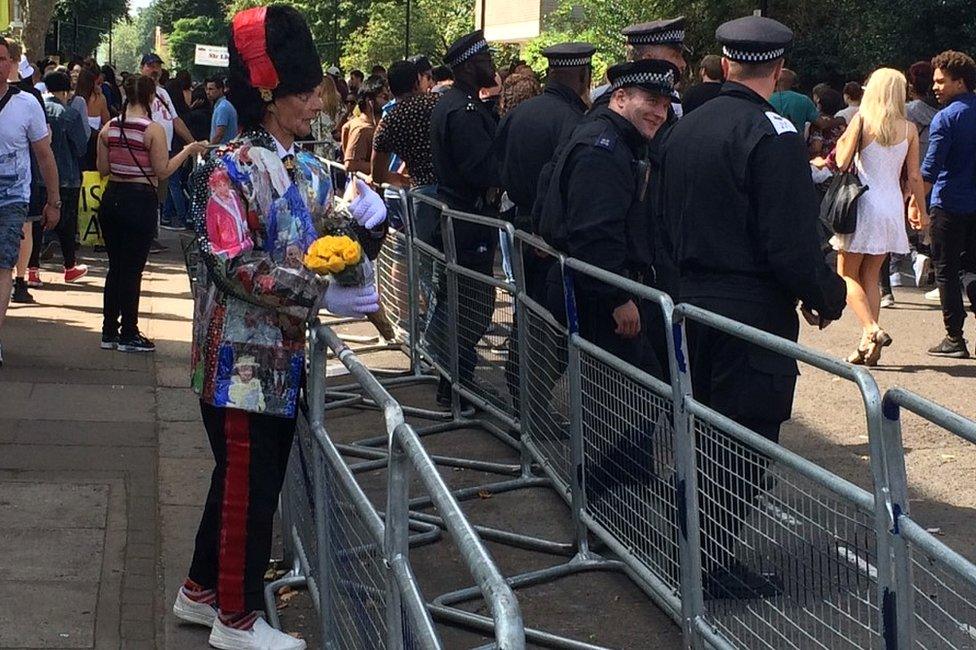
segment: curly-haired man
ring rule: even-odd
[[[930,189],[932,254],[947,336],[941,343],[929,349],[929,354],[957,358],[967,358],[969,354],[963,334],[965,312],[962,295],[965,289],[972,309],[976,315],[976,93],[976,62],[966,54],[949,50],[938,55],[932,60],[934,93],[943,108],[935,116],[930,126],[929,145],[921,169],[927,191]]]

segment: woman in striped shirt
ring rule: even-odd
[[[158,202],[156,188],[158,181],[169,177],[189,158],[205,151],[206,142],[189,143],[170,159],[163,127],[151,120],[151,103],[157,85],[151,77],[136,74],[128,77],[125,83],[126,99],[121,115],[105,124],[98,136],[97,167],[100,174],[110,178],[101,200],[98,217],[109,260],[103,298],[103,323],[101,348],[130,352],[152,352],[155,345],[138,331],[138,310],[142,272],[148,257],[156,223]]]

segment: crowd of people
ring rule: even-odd
[[[603,81],[592,77],[593,45],[567,42],[545,48],[545,81],[522,60],[499,70],[481,30],[464,35],[447,49],[348,73],[321,65],[305,21],[294,8],[274,5],[241,11],[233,19],[228,75],[194,83],[184,71],[168,77],[159,56],[149,52],[136,73],[119,75],[89,60],[63,67],[45,60],[32,67],[12,41],[0,41],[0,153],[0,325],[11,289],[19,301],[39,279],[37,258],[46,230],[55,230],[64,258],[64,280],[75,281],[88,271],[76,260],[75,215],[81,172],[91,169],[108,178],[98,215],[108,257],[101,347],[129,352],[151,351],[154,346],[137,328],[141,275],[156,238],[156,226],[193,229],[207,273],[196,293],[192,378],[217,464],[188,577],[173,609],[183,620],[211,626],[214,647],[302,648],[304,643],[273,630],[258,616],[273,515],[295,426],[295,409],[304,369],[304,323],[323,306],[336,315],[366,315],[385,339],[398,336],[379,303],[370,266],[389,228],[405,227],[401,204],[372,190],[383,184],[411,189],[414,236],[440,249],[444,239],[434,199],[455,210],[504,218],[573,257],[711,311],[795,341],[800,317],[822,330],[850,306],[862,328],[848,362],[874,366],[893,339],[880,325],[881,307],[894,304],[893,284],[927,282],[930,259],[947,335],[929,353],[966,358],[964,293],[976,304],[976,63],[966,54],[949,50],[901,71],[883,67],[838,89],[821,83],[806,96],[795,73],[784,67],[794,33],[773,19],[751,16],[724,23],[715,34],[721,53],[704,56],[689,75],[683,17],[625,26],[628,59],[610,67]],[[797,363],[713,330],[689,324],[688,341],[696,399],[775,442],[792,409]],[[666,380],[667,336],[657,310],[623,289],[578,276],[578,326],[583,338]],[[777,584],[735,562],[733,538],[762,477],[720,477],[715,483],[739,496],[731,519],[703,531],[708,593],[775,594]],[[476,345],[492,324],[494,292],[459,273],[458,382],[470,381],[478,361]],[[303,251],[346,221],[364,256],[361,282],[343,283],[303,266]],[[511,274],[511,252],[493,229],[459,220],[452,235],[459,265],[492,276],[500,243],[505,272]],[[528,294],[559,318],[566,318],[560,270],[552,258],[526,253],[522,261]],[[819,216],[829,185],[850,172],[861,182],[855,229],[833,233]],[[431,337],[447,337],[447,286],[421,277]],[[324,157],[370,179],[349,181],[339,201]],[[452,384],[442,379],[437,402],[450,405]]]

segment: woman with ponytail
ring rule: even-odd
[[[148,257],[157,217],[156,187],[159,181],[171,175],[190,157],[205,151],[205,141],[187,144],[175,157],[170,158],[165,134],[162,127],[151,120],[151,102],[157,85],[151,77],[137,74],[128,77],[125,83],[125,99],[120,116],[108,121],[98,135],[97,168],[100,174],[110,178],[101,200],[98,217],[109,261],[103,296],[103,320],[101,348],[130,352],[153,352],[154,344],[139,332],[138,313],[142,273]]]

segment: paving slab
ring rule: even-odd
[[[104,484],[34,483],[19,481],[0,481],[0,520],[7,529],[21,529],[38,528],[58,529],[105,528],[110,487]]]
[[[99,587],[98,581],[66,582],[62,581],[46,582],[32,579],[21,581],[4,581],[0,586],[0,611],[4,612],[0,624],[0,648],[91,648],[95,646],[95,625],[96,613],[93,607]]]

